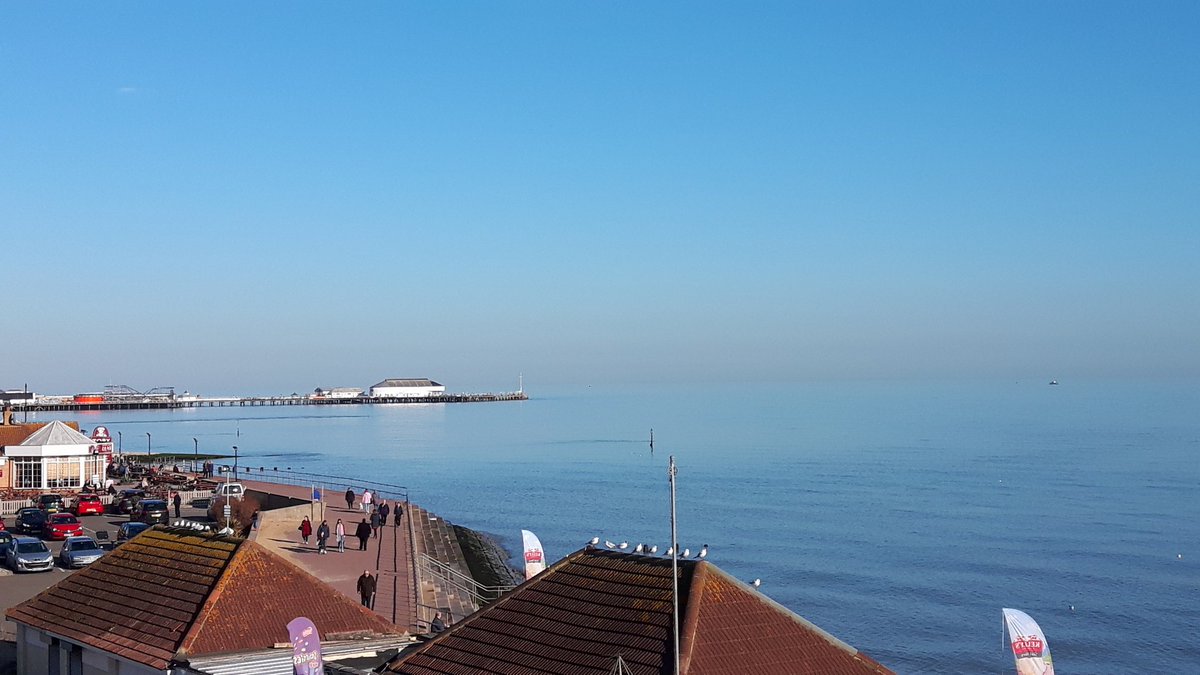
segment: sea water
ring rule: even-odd
[[[1013,670],[1001,633],[1001,607],[1020,608],[1034,617],[1046,633],[1058,673],[1200,673],[1200,394],[1195,381],[1119,382],[972,381],[968,382],[842,382],[533,389],[530,401],[506,403],[233,408],[40,415],[38,419],[76,419],[86,429],[105,423],[127,450],[142,451],[149,431],[155,452],[178,451],[227,452],[238,444],[243,466],[288,468],[407,485],[413,501],[456,523],[493,534],[512,550],[520,548],[520,528],[537,532],[551,561],[582,547],[593,535],[614,542],[657,544],[661,555],[669,543],[668,455],[678,462],[678,537],[693,553],[708,543],[710,561],[742,580],[762,579],[762,592],[900,673],[999,673]]]

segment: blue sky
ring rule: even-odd
[[[1196,3],[525,3],[183,4],[7,4],[0,8],[0,258],[9,283],[0,386],[69,392],[117,383],[219,392],[289,393],[324,386],[367,385],[388,376],[431,376],[455,390],[510,389],[521,372],[529,383],[752,381],[820,378],[1200,376],[1200,49]]]

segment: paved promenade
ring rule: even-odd
[[[347,509],[341,494],[329,493],[338,504],[327,502],[323,505],[323,513],[331,532],[328,554],[318,555],[315,533],[321,522],[322,504],[296,506],[260,514],[260,526],[254,540],[283,556],[350,597],[358,599],[357,580],[364,570],[370,570],[377,578],[377,589],[374,610],[400,627],[416,632],[417,613],[414,592],[412,557],[413,548],[407,512],[399,527],[393,525],[394,519],[389,516],[389,524],[380,528],[379,536],[369,539],[367,551],[359,551],[359,540],[353,536],[356,525],[368,516],[360,509]],[[309,500],[311,488],[241,480],[248,490],[267,492],[303,500]],[[303,542],[298,528],[304,515],[310,515],[314,532],[307,547]],[[337,553],[335,530],[339,517],[347,530],[345,553]]]

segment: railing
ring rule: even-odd
[[[35,498],[29,499],[0,500],[0,515],[7,516],[15,514],[19,509],[35,506]],[[201,497],[208,497],[212,495],[212,490],[178,490],[183,504],[189,504],[194,499]],[[106,506],[110,505],[114,500],[113,496],[106,494],[101,494],[98,499]],[[155,493],[162,494],[173,492],[166,489],[156,490],[152,489],[147,490],[147,494]],[[73,504],[73,497],[67,496],[63,498],[69,504]]]
[[[404,486],[360,479],[278,469],[267,467],[250,467],[239,465],[233,477],[235,481],[240,479],[298,486],[313,486],[327,490],[324,500],[336,502],[340,492],[344,492],[347,488],[353,489],[358,496],[364,488],[370,489],[377,498],[393,501],[408,502],[409,490]],[[209,480],[221,482],[225,473],[233,470],[232,466],[218,464],[218,475]]]
[[[485,586],[471,577],[425,553],[420,553],[419,572],[424,580],[428,580],[435,584],[439,583],[448,591],[454,590],[464,594],[472,600],[476,607],[480,607],[499,598],[505,593],[513,589],[514,585],[490,586]],[[443,608],[434,608],[439,610]]]

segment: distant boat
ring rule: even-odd
[[[1057,385],[1059,384],[1057,380],[1051,380],[1049,383],[1049,385]]]

